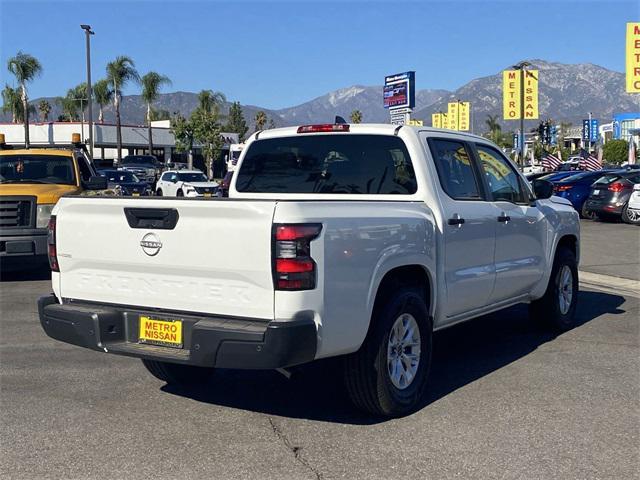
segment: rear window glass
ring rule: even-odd
[[[604,175],[597,180],[594,184],[595,185],[607,185],[620,178],[620,175],[612,174],[610,175]]]
[[[415,174],[404,142],[399,137],[378,135],[334,134],[330,135],[308,135],[260,140],[253,142],[247,151],[236,181],[236,189],[240,192],[349,194],[411,194],[416,192]]]

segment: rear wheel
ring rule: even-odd
[[[622,214],[622,220],[626,223],[636,225],[640,225],[640,211],[638,210],[629,209],[628,205],[623,208]]]
[[[575,254],[569,248],[560,246],[557,251],[547,289],[543,297],[531,303],[530,308],[531,315],[537,320],[542,321],[554,330],[561,332],[569,330],[575,326],[575,314],[579,289],[578,284],[579,279]]]
[[[183,197],[184,195],[183,191],[182,190],[178,190],[176,196],[179,197]]]
[[[142,359],[142,362],[149,372],[157,378],[169,384],[178,385],[196,385],[205,383],[210,379],[214,372],[214,368],[199,367],[188,365],[177,364],[153,360]]]
[[[157,189],[156,194],[156,196],[163,196],[163,193],[161,189]]]
[[[581,217],[586,219],[593,220],[596,218],[596,214],[593,212],[587,209],[587,205],[586,202],[584,202],[581,209],[580,214]]]
[[[432,342],[432,326],[424,300],[417,289],[409,288],[399,288],[374,313],[369,333],[359,351],[345,358],[345,381],[348,392],[354,404],[361,409],[377,415],[392,416],[400,416],[411,412],[420,402],[424,393],[431,362]]]

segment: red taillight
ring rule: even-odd
[[[319,124],[317,125],[305,125],[298,127],[297,132],[298,134],[303,133],[334,132],[350,132],[350,124]]]
[[[556,192],[560,192],[569,190],[573,188],[573,186],[569,185],[565,185],[559,186],[561,185],[557,185],[553,188]]]
[[[274,282],[276,290],[306,290],[316,288],[316,265],[310,255],[310,244],[313,239],[317,238],[321,231],[322,224],[276,224],[273,229],[274,255],[273,262]]]
[[[625,187],[624,183],[620,182],[615,182],[610,185],[609,184],[608,190],[611,191],[615,192],[619,192],[623,191],[626,187]]]
[[[50,267],[53,272],[59,272],[59,266],[57,258],[56,237],[56,216],[52,215],[49,221],[47,231],[47,244],[48,256]]]

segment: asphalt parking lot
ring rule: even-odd
[[[320,364],[289,380],[275,372],[220,371],[208,387],[194,391],[170,388],[149,375],[138,360],[90,351],[53,341],[42,332],[37,317],[35,298],[51,291],[46,272],[8,275],[0,286],[0,442],[0,477],[15,479],[172,478],[279,479],[396,478],[559,478],[638,478],[640,474],[640,307],[636,293],[616,293],[616,278],[640,281],[639,255],[640,229],[630,225],[583,222],[582,270],[607,277],[608,287],[583,286],[578,309],[579,327],[555,337],[531,322],[525,307],[518,307],[437,333],[429,394],[423,408],[406,419],[384,420],[363,416],[350,406],[333,364]]]

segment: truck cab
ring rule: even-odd
[[[102,182],[96,177],[96,173],[91,163],[78,142],[65,146],[34,148],[27,149],[4,144],[4,135],[0,134],[0,258],[6,267],[12,260],[23,261],[30,258],[46,261],[47,245],[47,226],[53,209],[58,200],[64,195],[81,193],[85,189],[100,186]],[[71,139],[77,141],[80,137]]]

